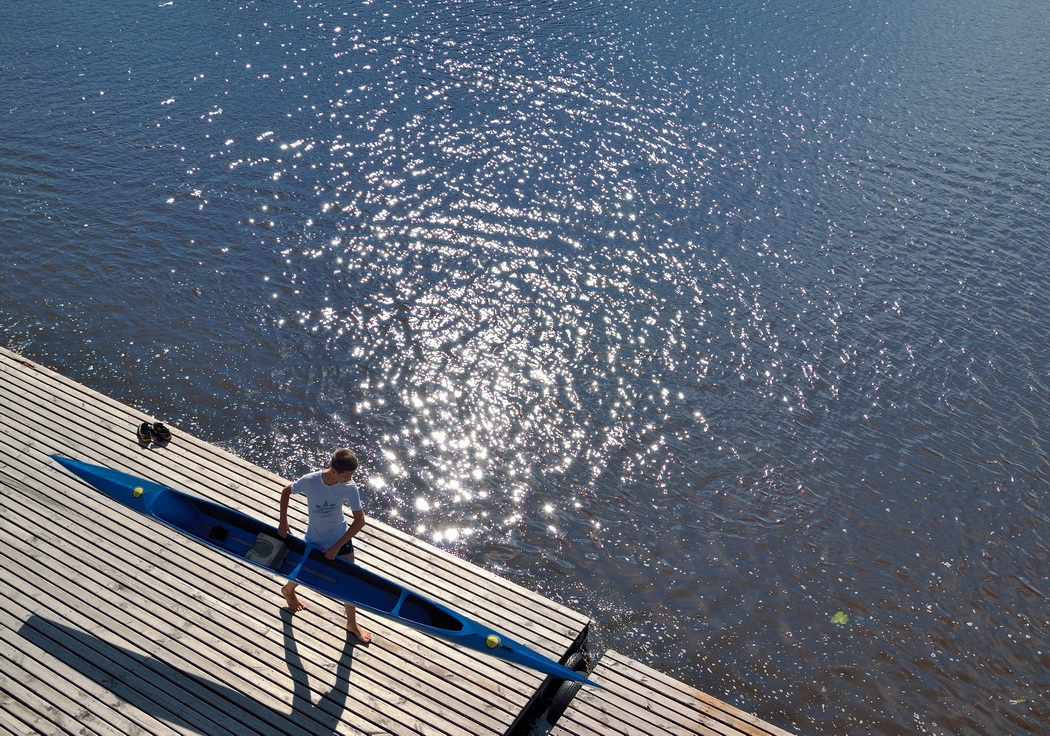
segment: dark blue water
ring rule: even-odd
[[[5,2],[0,7],[0,341],[33,359],[286,476],[305,471],[344,443],[363,453],[369,514],[594,616],[593,650],[616,649],[797,733],[1039,734],[1048,722],[1048,430],[1050,25],[1042,3],[1015,0],[903,3],[749,3],[267,2]]]

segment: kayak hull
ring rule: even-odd
[[[276,527],[224,505],[196,497],[152,481],[109,468],[54,455],[53,459],[82,480],[112,499],[210,547],[244,562],[264,569],[334,598],[467,648],[562,679],[599,686],[588,678],[485,625],[382,576],[342,559],[328,560],[323,551],[292,535],[279,539]]]

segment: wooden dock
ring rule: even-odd
[[[788,732],[613,651],[607,651],[594,669],[592,676],[604,689],[583,688],[578,690],[567,683],[563,687],[566,693],[576,693],[550,732],[550,736],[733,736],[740,734],[751,736],[792,736]]]
[[[284,480],[172,427],[175,437],[164,446],[141,446],[134,431],[148,416],[0,348],[0,563],[0,732],[131,734],[296,734],[363,733],[476,735],[509,733],[545,681],[544,675],[458,648],[382,618],[361,614],[361,621],[377,635],[369,646],[353,646],[342,631],[341,605],[303,589],[311,609],[292,617],[284,606],[277,578],[214,552],[109,501],[61,469],[47,456],[56,453],[132,472],[273,521]],[[358,561],[469,614],[558,660],[585,636],[589,619],[373,520],[357,545]],[[302,505],[293,511],[293,528],[306,529]]]
[[[174,439],[159,446],[139,444],[134,431],[141,421],[154,419],[0,347],[0,561],[0,734],[291,734],[414,734],[456,736],[527,734],[556,688],[540,674],[456,647],[363,611],[358,618],[376,634],[370,646],[356,645],[343,633],[341,605],[301,588],[311,610],[292,616],[283,604],[277,577],[233,560],[109,501],[64,471],[48,455],[59,454],[131,472],[225,504],[264,519],[275,520],[278,494],[287,481],[172,427]],[[558,660],[585,641],[589,619],[372,519],[357,546],[357,561],[474,617]],[[605,690],[586,690],[574,698],[551,734],[741,734],[783,736],[783,732],[611,651],[594,670]],[[293,529],[306,529],[302,505],[292,511]]]

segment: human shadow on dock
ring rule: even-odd
[[[339,657],[332,687],[328,693],[322,696],[316,705],[312,702],[307,673],[300,657],[297,643],[294,636],[293,612],[286,608],[281,610],[285,642],[285,659],[289,674],[293,682],[293,712],[300,713],[315,711],[315,720],[335,733],[345,707],[348,691],[353,651],[356,645],[356,637],[347,631],[343,649]],[[331,722],[325,721],[326,716]]]
[[[86,632],[37,615],[31,615],[18,631],[20,636],[153,719],[209,736],[218,733],[283,733],[301,736],[337,732],[345,707],[354,643],[349,635],[340,656],[331,690],[312,702],[308,676],[291,633],[290,615],[284,618],[287,668],[294,684],[291,711],[275,709],[218,681],[169,665],[151,656],[115,645]],[[132,713],[124,713],[129,720],[137,720]]]

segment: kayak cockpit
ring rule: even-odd
[[[402,602],[398,612],[400,618],[428,627],[451,633],[460,632],[464,627],[462,619],[432,602],[416,594],[408,593]]]
[[[202,521],[202,514],[194,503],[181,494],[168,490],[163,490],[153,499],[151,511],[156,518],[172,526],[191,534],[196,534],[198,527]]]

